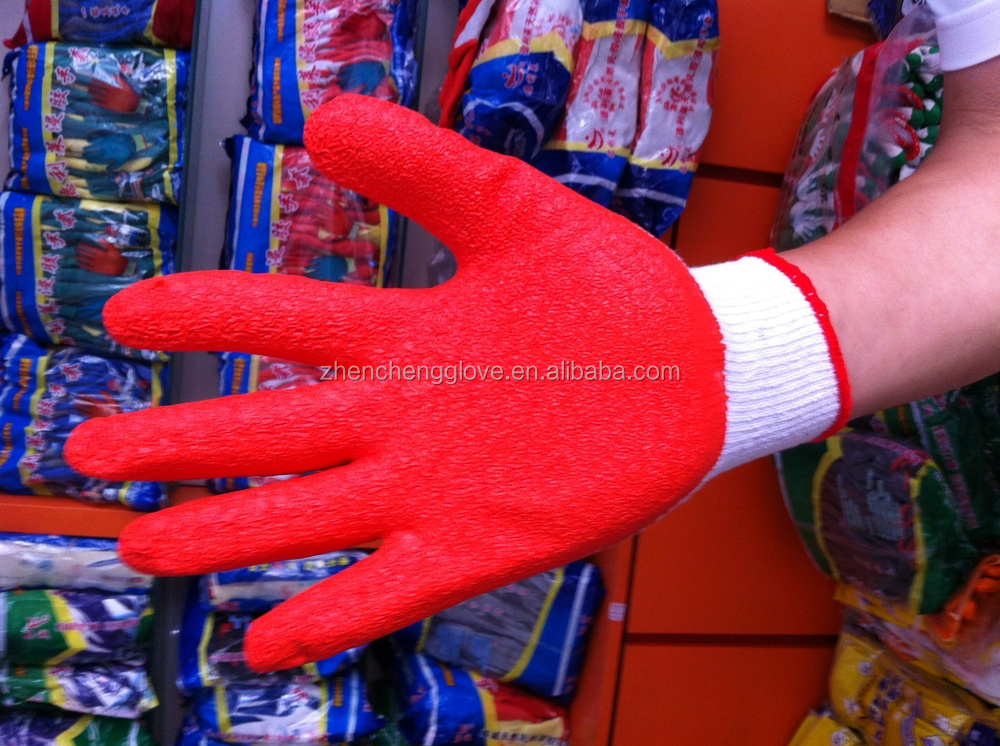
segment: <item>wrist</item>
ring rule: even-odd
[[[727,401],[727,429],[724,447],[709,477],[761,456],[834,433],[845,424],[852,405],[846,368],[825,306],[806,274],[768,249],[726,263],[692,269],[692,273],[706,297],[719,324],[725,348],[725,382]]]

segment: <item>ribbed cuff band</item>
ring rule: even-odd
[[[795,267],[768,250],[730,262],[691,270],[708,300],[719,323],[725,346],[725,376],[727,399],[727,430],[723,450],[708,478],[740,464],[816,438],[841,428],[850,410],[850,396],[846,372],[826,309],[806,276]]]

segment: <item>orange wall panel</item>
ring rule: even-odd
[[[835,634],[840,628],[840,610],[832,599],[834,583],[815,568],[801,544],[781,496],[772,459],[766,457],[716,477],[699,492],[640,535],[628,622],[628,634]]]
[[[628,645],[626,652],[612,746],[780,746],[786,744],[807,712],[824,701],[833,649],[831,643],[811,647],[734,645],[730,646],[694,645]]]
[[[828,15],[824,3],[819,0],[718,0],[721,45],[714,99],[715,106],[712,123],[702,154],[701,162],[783,174],[799,125],[813,96],[832,70],[846,58],[874,41],[874,36],[866,26]]]

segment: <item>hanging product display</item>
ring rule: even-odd
[[[50,705],[67,711],[118,718],[134,719],[157,706],[157,700],[151,688],[145,667],[109,662],[74,665],[38,666],[11,665],[4,663],[0,669],[0,706],[17,707],[28,705]]]
[[[155,746],[152,737],[141,723],[114,718],[56,712],[34,709],[6,711],[0,719],[0,743],[30,746],[41,746],[51,744],[63,746]]]
[[[0,533],[0,591],[12,590],[20,588],[54,588],[84,590],[101,590],[113,593],[148,593],[152,584],[152,577],[137,572],[122,562],[116,551],[116,543],[113,539],[83,538],[34,534]]]
[[[383,718],[372,711],[363,677],[356,671],[351,672],[315,683],[291,684],[273,687],[231,686],[201,690],[195,701],[194,710],[198,725],[185,728],[179,746],[200,743],[203,736],[230,743],[276,742],[303,745],[353,743],[380,729],[384,723]]]
[[[938,612],[974,566],[978,554],[964,529],[959,506],[942,473],[927,454],[900,440],[849,430],[819,443],[804,444],[777,456],[787,503],[801,537],[820,569],[841,581],[906,603],[913,614]]]
[[[119,482],[85,477],[67,464],[64,457],[64,443],[77,425],[88,419],[148,408],[161,402],[165,385],[163,365],[102,358],[79,349],[66,347],[46,350],[22,335],[9,335],[0,348],[0,428],[3,434],[3,457],[0,461],[0,490],[15,494],[63,495],[89,501],[118,503],[140,510],[154,510],[166,503],[165,488],[159,483],[135,481]]]
[[[196,4],[195,0],[110,0],[103,2],[89,2],[85,0],[27,0],[24,19],[12,38],[4,42],[10,48],[37,42],[61,40],[97,44],[144,44],[182,49],[190,48],[192,41]]]
[[[107,661],[116,661],[134,665],[144,663],[145,648],[150,638],[153,612],[148,594],[109,594],[100,592],[45,589],[0,592],[0,631],[0,659],[15,665],[32,665],[49,666]]]
[[[516,684],[543,696],[567,698],[573,692],[582,663],[589,631],[603,593],[599,570],[592,564],[577,562],[470,599],[393,635],[394,640],[400,648],[426,654],[442,662],[473,670],[504,683]]]
[[[101,319],[104,304],[112,294],[142,279],[174,272],[177,235],[177,213],[172,207],[65,199],[14,192],[0,193],[0,313],[7,330],[28,336],[42,345],[74,345],[93,352],[154,360],[166,360],[166,354],[124,348],[107,334]]]
[[[183,126],[186,108],[189,53],[167,49],[128,47],[81,46],[68,41],[26,45],[8,54],[3,71],[11,76],[11,174],[7,180],[7,189],[71,197],[178,204],[183,151]]]
[[[342,93],[359,93],[409,105],[413,98],[416,86],[416,61],[413,49],[414,0],[286,0],[282,2],[261,2],[258,6],[250,107],[245,123],[250,134],[263,142],[301,144],[305,120],[323,103]]]
[[[473,746],[487,746],[498,743],[540,743],[549,746],[569,746],[569,724],[565,713],[559,706],[472,672],[447,666],[419,653],[398,653],[393,656],[393,670],[396,677],[397,696],[401,712],[400,729],[408,742],[425,746],[456,743],[467,743]]]

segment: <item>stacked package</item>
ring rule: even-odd
[[[242,271],[303,276],[317,280],[382,287],[388,275],[390,255],[397,240],[397,217],[386,208],[334,183],[316,169],[302,143],[305,120],[322,104],[343,92],[373,96],[405,105],[414,100],[416,80],[414,37],[415,0],[292,0],[258,3],[250,109],[244,121],[250,136],[236,136],[226,143],[233,162],[232,186],[223,266]],[[262,356],[226,352],[220,358],[220,390],[225,395],[320,383],[324,374],[317,368]],[[213,489],[222,492],[258,486],[290,475],[249,476],[212,482]]]
[[[838,581],[837,598],[845,606],[847,619],[831,680],[830,709],[808,716],[793,744],[832,743],[890,744],[903,743],[967,744],[994,743],[999,722],[992,708],[1000,704],[1000,681],[994,672],[1000,655],[1000,559],[995,554],[1000,527],[1000,377],[994,376],[965,387],[858,418],[833,437],[787,450],[777,456],[783,491],[800,536],[817,566]],[[913,173],[933,147],[941,114],[942,80],[932,15],[920,6],[908,14],[885,41],[849,59],[820,90],[807,115],[785,179],[781,208],[771,237],[779,250],[793,248],[826,235],[895,183]]]
[[[362,551],[332,553],[300,560],[271,563],[202,577],[189,599],[181,632],[179,687],[193,702],[192,712],[178,743],[187,746],[198,744],[279,742],[299,744],[364,743],[385,724],[370,706],[366,684],[358,666],[365,648],[352,649],[323,661],[276,673],[258,674],[246,665],[242,651],[244,635],[251,622],[276,604],[366,558]]]
[[[0,537],[0,743],[99,743],[105,746],[153,743],[140,719],[157,704],[146,669],[153,614],[150,599],[151,578],[135,573],[117,559],[113,540],[2,533]]]
[[[715,0],[470,0],[461,13],[441,98],[441,126],[455,127],[473,143],[526,161],[601,205],[607,206],[660,237],[683,211],[711,116],[713,82],[719,45],[718,12]]]
[[[111,483],[88,479],[68,468],[61,451],[69,432],[84,419],[159,405],[164,391],[164,353],[126,348],[110,337],[102,322],[103,306],[113,294],[141,280],[175,271],[189,53],[162,45],[190,46],[195,0],[142,0],[81,4],[73,0],[29,0],[23,24],[7,46],[16,47],[4,61],[4,74],[10,76],[10,173],[0,200],[0,315],[5,333],[0,383],[0,430],[3,434],[0,490],[18,494],[65,495],[90,501],[118,503],[148,511],[164,504],[163,490],[154,484]]]

